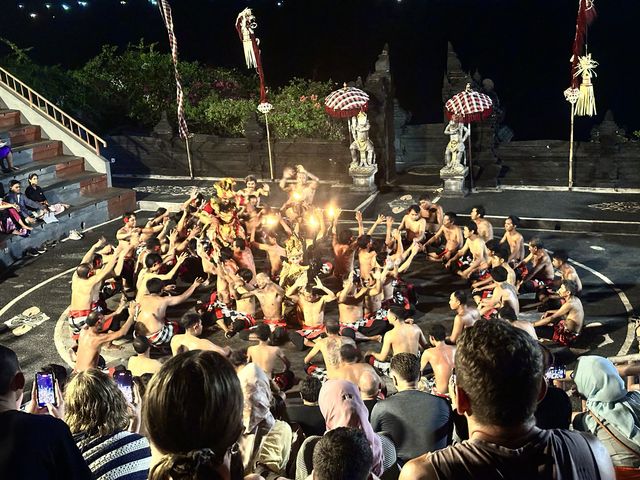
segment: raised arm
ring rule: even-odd
[[[373,235],[373,234],[378,226],[379,225],[385,220],[385,216],[381,214],[380,213],[370,228],[367,232],[368,235]]]
[[[185,292],[178,296],[169,297],[165,297],[165,302],[167,306],[172,306],[177,305],[187,300],[204,281],[204,278],[197,277],[192,284]]]
[[[362,216],[362,212],[360,211],[356,211],[355,214],[355,218],[358,224],[358,236],[362,236],[364,234],[364,230]]]
[[[95,244],[93,244],[89,250],[85,254],[82,259],[80,263],[90,263],[95,255],[96,251],[103,247],[107,242],[106,238],[102,235]]]
[[[336,296],[333,291],[332,291],[325,287],[319,278],[320,277],[315,277],[315,288],[321,290],[326,293],[323,297],[324,301],[328,303],[334,301],[336,298]]]

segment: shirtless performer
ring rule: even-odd
[[[554,275],[553,266],[549,255],[545,249],[542,240],[536,237],[531,239],[528,245],[530,254],[517,266],[526,273],[516,286],[519,293],[531,292],[535,292],[552,285]],[[526,265],[531,262],[531,269]]]
[[[338,232],[337,227],[341,210],[337,209],[333,218],[332,231],[332,247],[334,255],[334,266],[333,273],[334,277],[341,281],[353,270],[355,252],[358,244],[353,239],[352,233],[349,229],[344,229]]]
[[[141,298],[139,305],[139,309],[136,320],[135,335],[145,335],[153,347],[161,347],[169,344],[173,335],[177,332],[178,326],[176,322],[168,322],[166,318],[166,311],[168,307],[177,305],[187,300],[204,281],[202,278],[196,278],[191,286],[183,293],[177,296],[160,296],[163,286],[163,281],[152,277],[147,283],[147,289],[149,293]]]
[[[448,262],[454,254],[455,255],[462,246],[464,242],[463,231],[457,224],[457,215],[452,212],[446,212],[443,218],[442,225],[438,231],[425,243],[425,247],[429,246],[444,237],[444,247],[435,252],[431,252],[427,255],[430,260]]]
[[[575,282],[577,287],[577,295],[579,296],[583,288],[581,280],[577,272],[573,266],[568,263],[569,257],[567,252],[563,250],[555,250],[552,256],[552,265],[560,275],[561,280],[571,280]]]
[[[493,239],[493,226],[489,221],[485,219],[485,208],[481,205],[477,205],[472,208],[470,215],[471,220],[477,224],[478,228],[478,235],[486,242]]]
[[[263,315],[263,322],[269,326],[272,330],[278,327],[286,328],[286,323],[283,319],[283,303],[285,296],[285,292],[280,286],[273,282],[267,274],[263,273],[259,273],[256,277],[256,283],[257,287],[246,294],[255,296],[259,301]]]
[[[411,244],[414,240],[421,242],[424,240],[427,223],[425,219],[421,215],[421,210],[419,205],[412,205],[403,218],[398,229],[406,232],[406,243]]]
[[[271,335],[271,331],[268,325],[262,324],[257,326],[254,332],[258,340],[258,344],[247,348],[247,354],[248,362],[252,362],[259,366],[271,378],[281,375],[284,372],[276,373],[275,370],[276,361],[282,364],[285,372],[290,370],[291,363],[283,352],[280,347],[270,345],[269,340]]]
[[[202,322],[200,316],[196,313],[186,313],[180,318],[179,324],[184,334],[175,334],[172,338],[170,343],[172,355],[174,356],[182,352],[194,350],[215,351],[226,357],[230,356],[231,350],[228,346],[223,348],[204,338],[199,338],[203,330]]]
[[[227,304],[216,306],[216,323],[223,331],[226,338],[230,338],[244,330],[247,330],[256,325],[255,317],[256,309],[256,299],[253,293],[254,287],[250,284],[254,277],[253,273],[248,268],[240,268],[236,274],[228,278],[231,285],[231,295],[235,300],[235,310],[230,308]]]
[[[360,271],[360,277],[363,279],[369,279],[370,275],[376,264],[376,252],[373,248],[373,244],[371,236],[367,234],[361,236],[357,239],[358,251],[358,260]]]
[[[442,324],[433,324],[428,327],[429,342],[434,346],[425,350],[421,358],[420,368],[423,373],[429,364],[433,372],[433,381],[427,380],[428,384],[431,393],[438,396],[448,396],[449,381],[454,368],[455,346],[449,345],[445,342],[446,331]]]
[[[495,287],[491,296],[482,299],[478,306],[480,315],[488,319],[496,315],[499,309],[508,305],[513,309],[517,316],[520,310],[518,296],[514,286],[507,281],[508,275],[507,271],[502,265],[491,269],[491,276],[495,283]]]
[[[386,310],[381,310],[365,315],[364,310],[364,298],[371,288],[364,286],[357,290],[354,284],[352,273],[343,283],[343,288],[337,297],[338,302],[339,318],[342,329],[342,334],[348,334],[349,329],[353,331],[355,339],[362,340],[371,340],[380,341],[380,336],[388,330],[389,326],[386,316]]]
[[[348,344],[356,345],[353,339],[340,335],[340,325],[338,321],[334,319],[327,319],[325,322],[327,336],[316,340],[314,346],[304,359],[307,374],[317,376],[322,380],[331,379],[335,375],[337,370],[340,366],[340,350],[343,345]],[[324,370],[310,363],[318,353],[322,353],[325,365]]]
[[[464,246],[452,257],[446,262],[445,267],[450,268],[459,259],[463,257],[469,251],[471,255],[471,260],[467,267],[463,268],[467,265],[463,262],[456,274],[464,278],[468,279],[473,273],[488,269],[488,254],[484,240],[479,236],[477,224],[474,221],[464,226],[463,232],[466,240]]]
[[[495,239],[490,241],[486,244],[489,256],[491,270],[502,266],[507,272],[507,278],[506,282],[515,287],[516,285],[516,273],[507,261],[509,254],[507,245],[498,243]],[[484,278],[472,283],[472,293],[477,304],[481,302],[481,300],[490,296],[496,285],[489,272]]]
[[[393,328],[384,335],[382,347],[380,352],[366,351],[365,356],[366,360],[384,374],[388,376],[390,369],[390,363],[387,361],[390,357],[399,353],[410,353],[414,355],[419,356],[420,349],[427,348],[427,343],[423,333],[419,326],[412,323],[406,323],[405,318],[406,312],[401,307],[392,307],[387,313],[388,322]]]
[[[125,296],[120,304],[118,310],[105,319],[102,313],[95,311],[88,314],[86,321],[79,334],[78,345],[74,371],[79,372],[85,371],[91,368],[97,368],[99,361],[102,347],[108,345],[114,340],[121,338],[127,333],[133,324],[135,308],[135,303],[129,304],[129,315],[127,320],[117,331],[105,332],[106,325],[110,323],[114,316],[120,313],[126,307]]]
[[[528,333],[533,339],[537,341],[538,337],[533,324],[528,321],[524,320],[518,320],[517,316],[511,307],[507,305],[501,308],[498,312],[498,319],[501,320],[508,321],[511,325],[524,331]]]
[[[260,243],[255,240],[255,227],[250,232],[250,246],[257,248],[265,252],[267,256],[269,264],[271,278],[275,280],[277,279],[283,265],[283,257],[286,257],[286,250],[277,243],[277,239],[273,232],[267,231],[264,236],[265,243]]]
[[[352,344],[345,344],[340,349],[340,365],[338,369],[336,369],[334,375],[331,379],[341,379],[346,380],[358,385],[361,377],[365,374],[373,375],[377,380],[378,389],[382,383],[375,369],[370,364],[360,361],[360,354],[356,346]]]
[[[442,206],[439,205],[432,202],[431,194],[425,193],[419,197],[420,216],[426,221],[426,230],[427,234],[432,235],[439,231],[443,223],[444,213]]]
[[[516,216],[508,216],[504,224],[505,232],[500,242],[502,244],[507,243],[510,250],[510,254],[507,261],[512,265],[517,265],[525,258],[524,245],[524,238],[517,230],[520,224],[520,219]]]
[[[552,340],[564,346],[570,346],[580,334],[583,327],[584,317],[584,311],[583,306],[579,298],[577,298],[577,286],[575,282],[571,280],[563,280],[558,292],[564,303],[558,310],[544,312],[541,319],[534,323],[534,327],[541,327],[559,320],[554,326]]]
[[[324,286],[318,277],[315,278],[315,286],[307,285],[304,278],[299,279],[293,287],[287,292],[289,297],[295,302],[302,313],[303,319],[302,329],[289,333],[289,337],[292,343],[300,350],[304,350],[305,347],[312,347],[316,339],[325,333],[324,316],[324,310],[326,305],[336,299],[336,295],[330,290]],[[294,293],[298,291],[297,295]]]
[[[245,239],[239,237],[234,240],[233,245],[233,258],[237,265],[241,268],[245,268],[251,271],[255,279],[256,272],[255,263],[252,251],[247,246]]]
[[[152,278],[157,278],[165,282],[173,279],[180,267],[189,256],[186,252],[179,255],[172,269],[163,275],[159,273],[162,266],[162,257],[156,253],[149,253],[145,259],[145,268],[140,271],[136,283],[137,292],[136,295],[136,302],[139,302],[143,295],[149,294],[146,288],[147,281]]]
[[[469,307],[467,304],[467,296],[465,292],[461,290],[457,290],[450,295],[449,305],[451,310],[456,312],[453,325],[452,332],[449,337],[446,338],[447,343],[455,344],[464,328],[471,327],[474,323],[480,319],[480,314],[475,307]]]
[[[134,377],[139,377],[145,374],[155,374],[161,368],[162,364],[159,360],[150,358],[151,345],[145,336],[139,336],[133,339],[133,347],[136,354],[129,358],[127,364],[127,369],[131,372]]]
[[[263,196],[267,197],[270,192],[270,188],[268,184],[264,184],[259,188],[257,188],[257,178],[253,175],[249,175],[244,179],[245,183],[245,188],[238,191],[237,194],[242,197],[246,200],[251,196],[255,196],[258,200],[258,206],[260,203],[260,197]]]
[[[103,281],[112,274],[117,263],[122,260],[122,257],[125,251],[120,247],[115,250],[114,254],[106,264],[99,270],[95,270],[93,266],[90,262],[93,256],[94,247],[102,243],[102,237],[83,258],[81,263],[76,269],[72,277],[72,284],[71,303],[67,310],[68,319],[69,325],[72,330],[72,336],[76,338],[85,323],[87,317],[92,311],[103,310],[99,305],[99,296]]]
[[[319,178],[306,170],[302,165],[297,165],[294,169],[290,167],[286,167],[283,172],[283,177],[278,184],[282,190],[289,194],[289,198],[285,205],[300,203],[308,206],[312,205],[318,185]],[[292,180],[295,175],[295,181]]]

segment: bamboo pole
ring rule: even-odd
[[[189,170],[190,178],[193,179],[194,177],[193,173],[192,160],[190,150],[189,142],[189,138],[188,135],[185,139],[186,149],[188,161]]]
[[[568,187],[570,190],[573,186],[573,167],[574,145],[574,127],[575,107],[575,103],[571,102],[571,110],[570,133],[570,141],[569,160],[568,183]]]
[[[270,173],[270,177],[271,181],[274,181],[274,172],[272,154],[270,137],[270,133],[268,119],[268,113],[265,113],[265,122],[267,138],[268,150],[269,161]]]

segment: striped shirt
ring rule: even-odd
[[[79,435],[74,437],[81,452],[96,480],[114,480],[118,479],[135,480],[146,480],[150,466],[151,454],[149,443],[145,437],[138,434],[125,431],[121,431],[101,437],[96,436],[90,437]]]

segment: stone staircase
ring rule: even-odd
[[[23,192],[28,184],[27,178],[32,172],[39,175],[39,184],[43,189],[50,203],[68,203],[71,207],[57,217],[57,223],[35,225],[31,235],[26,238],[12,235],[0,234],[0,268],[4,268],[23,256],[25,250],[31,247],[37,247],[51,240],[58,240],[67,236],[70,230],[81,230],[104,222],[136,208],[135,192],[129,189],[115,188],[109,186],[110,182],[107,173],[99,173],[92,171],[83,157],[72,155],[61,141],[46,138],[40,126],[27,123],[20,111],[6,108],[4,104],[0,103],[0,139],[8,142],[12,149],[14,165],[20,168],[20,171],[0,175],[0,181],[7,192],[9,181],[15,179],[21,182]]]

